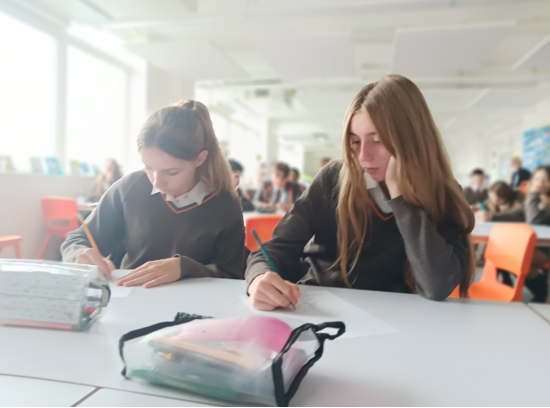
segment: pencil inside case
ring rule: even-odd
[[[287,406],[310,367],[322,356],[324,340],[334,340],[345,332],[345,325],[341,322],[331,322],[318,325],[310,324],[290,324],[276,318],[257,316],[217,319],[179,313],[174,321],[161,323],[127,333],[120,340],[120,353],[125,365],[123,375],[129,378],[135,378],[235,403]]]

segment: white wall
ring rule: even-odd
[[[0,189],[2,196],[0,203],[0,235],[19,235],[23,237],[22,246],[22,254],[23,258],[35,259],[46,236],[41,209],[41,197],[56,196],[76,198],[79,194],[89,192],[94,181],[93,177],[75,176],[61,176],[14,174],[0,174]],[[11,248],[3,249],[1,258],[10,258],[16,256]],[[50,248],[54,247],[53,239]],[[53,255],[51,251],[47,255]]]
[[[522,129],[525,131],[533,128],[537,128],[545,126],[550,125],[550,98],[549,100],[544,101],[537,106],[532,113],[524,116],[522,124]]]
[[[488,179],[486,184],[490,184],[495,179],[495,175],[490,172],[489,165],[489,139],[481,136],[477,137],[472,137],[470,135],[463,138],[460,143],[446,143],[446,146],[455,179],[464,187],[470,185],[469,176],[472,170],[476,168],[482,168],[487,174]]]
[[[149,114],[162,107],[172,104],[182,98],[180,90],[180,81],[176,78],[168,73],[159,69],[149,63],[147,66],[147,80],[146,103],[146,109],[148,114]]]
[[[304,172],[310,176],[314,176],[319,170],[319,166],[320,162],[323,157],[328,157],[332,159],[340,159],[342,156],[340,148],[334,149],[319,150],[311,151],[307,151],[304,156]]]
[[[296,168],[303,172],[304,166],[304,151],[302,146],[298,145],[279,145],[278,150],[278,160],[286,163],[292,168]]]
[[[150,64],[147,64],[147,86],[146,99],[147,113],[149,114],[160,108],[174,103],[182,99],[194,99],[195,95],[195,81],[191,79],[185,80],[181,79]]]

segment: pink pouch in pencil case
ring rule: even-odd
[[[317,325],[307,324],[292,326],[274,317],[254,316],[217,319],[179,313],[173,321],[158,324],[130,332],[121,337],[119,346],[121,356],[125,364],[123,375],[129,378],[135,378],[237,403],[287,406],[310,367],[322,357],[324,340],[332,340],[345,333],[345,325],[341,322],[329,322]],[[332,335],[323,330],[332,329]]]

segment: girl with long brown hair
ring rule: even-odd
[[[300,293],[296,283],[398,292],[413,292],[434,300],[443,300],[459,285],[461,297],[466,295],[474,273],[474,261],[470,238],[474,217],[458,183],[454,179],[443,143],[422,94],[413,82],[401,76],[392,75],[366,86],[356,95],[345,116],[343,130],[343,160],[332,162],[321,170],[304,194],[276,228],[272,240],[264,244],[279,273],[273,273],[261,252],[250,254],[245,275],[249,284],[248,291],[253,307],[267,311],[297,303]]]
[[[200,102],[184,100],[175,105],[159,109],[149,117],[138,136],[137,145],[145,169],[126,176],[109,188],[87,221],[89,229],[100,251],[93,249],[82,228],[70,233],[62,247],[63,261],[97,265],[103,274],[109,275],[115,267],[107,258],[123,241],[126,253],[121,264],[121,269],[135,269],[130,274],[118,280],[118,284],[127,286],[140,285],[151,287],[189,277],[205,277],[242,278],[245,258],[243,220],[240,205],[235,194],[228,164],[219,147],[207,108]]]

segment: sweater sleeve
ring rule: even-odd
[[[327,201],[331,199],[332,187],[327,181],[330,177],[329,171],[333,166],[326,166],[315,178],[310,185],[296,202],[293,207],[278,224],[273,233],[272,239],[264,244],[265,248],[282,278],[295,283],[301,279],[303,274],[300,265],[300,260],[306,245],[316,232],[317,228],[316,221],[321,221],[318,215]],[[251,254],[248,259],[245,277],[248,284],[257,276],[272,270],[261,251],[256,251]]]
[[[245,246],[245,232],[243,218],[239,203],[235,200],[235,204],[227,214],[227,221],[226,225],[220,234],[215,244],[215,253],[211,263],[205,265],[189,257],[177,255],[180,259],[181,271],[181,279],[186,278],[210,277],[236,279],[243,279],[243,275],[245,267],[245,257],[248,252]]]
[[[105,192],[98,205],[86,221],[88,228],[102,255],[107,256],[111,254],[118,246],[123,241],[125,233],[125,226],[121,188],[120,180]],[[69,233],[61,248],[62,258],[64,262],[75,262],[77,256],[85,250],[92,247],[82,227]]]
[[[492,215],[491,221],[496,222],[525,222],[525,213],[524,208],[521,204],[520,206],[514,209],[501,213],[496,213]]]
[[[424,297],[434,300],[443,300],[448,297],[464,278],[466,270],[468,251],[464,242],[459,236],[450,234],[444,236],[438,232],[435,224],[428,218],[428,214],[424,209],[408,203],[400,196],[388,202],[393,210],[397,225],[404,241],[405,249],[415,279],[418,293]]]

